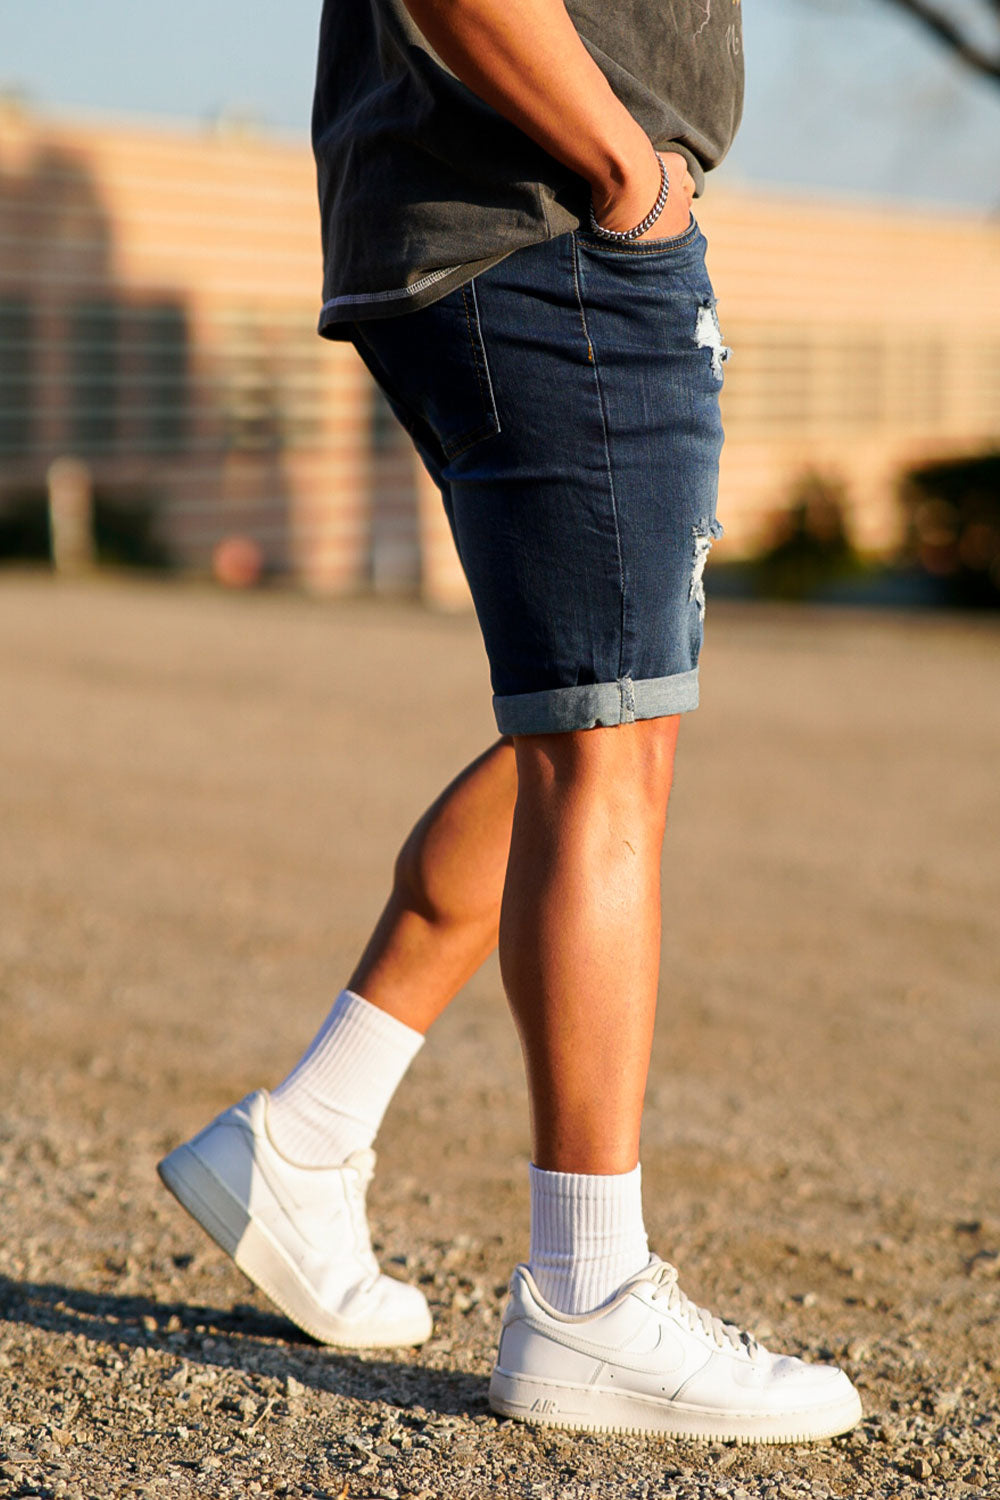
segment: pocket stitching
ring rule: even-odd
[[[585,250],[596,251],[623,258],[633,256],[667,255],[686,248],[697,239],[701,231],[693,217],[690,226],[678,236],[646,242],[618,243],[604,240],[583,229],[575,230],[575,236]]]
[[[367,354],[362,356],[376,382],[390,400],[396,417],[415,443],[427,445],[445,461],[452,461],[486,438],[499,435],[501,428],[479,317],[475,284],[470,281],[453,290],[461,293],[468,337],[468,354],[473,363],[482,418],[475,427],[465,429],[449,438],[439,437],[424,414],[399,392],[365,329],[366,319],[353,324],[353,337],[360,354],[362,344]]]
[[[470,348],[485,419],[479,426],[440,444],[447,460],[454,459],[484,439],[500,434],[501,428],[484,345],[474,280],[461,285],[461,290]]]

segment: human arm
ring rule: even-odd
[[[587,50],[561,0],[403,0],[415,24],[439,56],[464,84],[590,185],[597,220],[606,228],[625,230],[639,223],[652,207],[660,187],[659,168],[646,133],[622,105]],[[648,235],[664,238],[682,232],[688,224],[694,185],[684,157],[678,153],[663,153],[672,186],[666,206]]]

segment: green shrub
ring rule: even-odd
[[[775,513],[771,520],[771,539],[752,566],[755,592],[770,597],[792,599],[808,598],[856,572],[860,564],[849,535],[845,514],[845,489],[839,479],[814,471],[806,471],[796,483],[789,506]]]
[[[907,516],[907,536],[902,560],[940,583],[949,602],[969,607],[1000,607],[1000,452],[996,451],[966,458],[930,463],[909,471],[903,478],[900,494]]]
[[[168,550],[155,534],[156,505],[147,493],[108,492],[98,489],[94,496],[94,528],[97,557],[99,564],[165,571],[172,565]],[[42,489],[34,488],[14,493],[0,500],[0,563],[10,562],[49,561],[51,554],[47,493]]]

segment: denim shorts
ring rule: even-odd
[[[677,237],[615,246],[581,230],[517,251],[424,310],[353,324],[351,337],[439,486],[483,634],[491,671],[497,726],[504,735],[536,734],[616,725],[695,709],[704,613],[703,570],[712,539],[722,534],[716,518],[718,463],[722,442],[719,399],[727,350],[722,341],[700,228],[694,221]]]

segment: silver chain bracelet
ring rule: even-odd
[[[659,194],[651,210],[640,223],[626,231],[617,231],[603,227],[598,223],[592,201],[590,208],[590,224],[591,232],[604,239],[616,242],[630,242],[640,237],[657,221],[667,201],[669,192],[669,178],[662,156],[656,151],[656,157],[660,168],[661,182]]]

